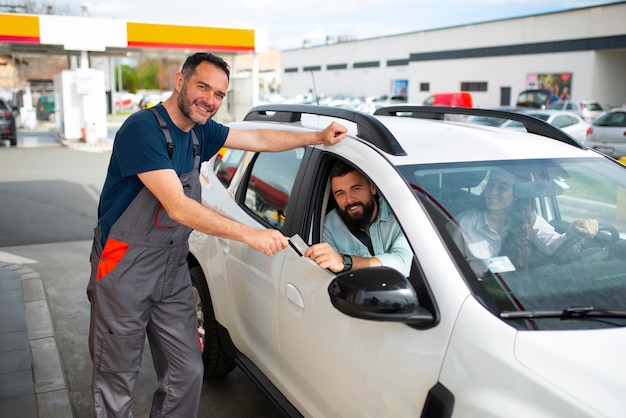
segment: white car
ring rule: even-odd
[[[599,102],[595,100],[564,100],[550,103],[547,108],[548,109],[570,111],[578,114],[587,121],[590,122],[596,117],[603,112],[603,109]]]
[[[626,157],[626,107],[613,109],[603,114],[594,121],[588,129],[585,144],[590,147],[610,156],[617,158],[621,158]]]
[[[231,124],[238,129],[273,128],[294,131],[317,131],[335,119],[348,127],[348,138],[333,146],[314,146],[276,153],[254,153],[226,150],[202,166],[203,204],[248,226],[277,229],[291,238],[292,245],[270,258],[239,242],[192,232],[188,260],[198,308],[198,324],[206,377],[222,376],[237,366],[250,375],[287,416],[330,417],[619,417],[626,409],[626,166],[595,151],[587,149],[554,127],[532,117],[478,109],[400,106],[379,109],[374,116],[343,109],[304,105],[266,105],[251,109],[244,121]],[[375,184],[401,226],[413,252],[412,267],[408,277],[386,266],[333,274],[301,255],[305,246],[320,242],[325,215],[334,203],[329,191],[329,169],[336,160],[357,166]],[[466,254],[459,222],[465,211],[477,206],[490,173],[503,170],[527,172],[529,180],[515,184],[515,198],[525,201],[558,231],[578,238],[549,257],[533,253],[523,266],[509,253],[475,259]],[[446,114],[518,118],[531,133],[444,120]],[[587,237],[573,231],[573,220],[593,218],[599,222],[599,233]]]
[[[583,143],[586,137],[588,129],[590,125],[578,114],[569,111],[547,110],[533,110],[531,111],[525,111],[524,114],[538,118],[560,129],[578,141]],[[524,126],[522,122],[514,120],[508,120],[500,126],[504,128],[511,128],[520,130],[524,130]]]

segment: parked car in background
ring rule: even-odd
[[[626,107],[623,107],[610,110],[597,117],[591,124],[587,131],[585,145],[615,158],[621,158],[626,156]]]
[[[17,131],[15,117],[15,112],[13,108],[9,103],[9,102],[1,98],[0,99],[0,140],[9,140],[11,146],[17,146]]]
[[[55,121],[55,95],[52,93],[46,93],[41,95],[37,102],[36,111],[36,116],[37,120],[42,121]]]
[[[436,93],[431,95],[424,100],[423,105],[430,106],[444,106],[459,107],[470,108],[474,107],[472,94],[468,92],[450,92],[448,93]]]
[[[570,111],[578,114],[587,121],[590,122],[604,110],[598,101],[594,100],[580,100],[576,101],[572,100],[565,100],[553,102],[548,105],[548,109]]]
[[[113,94],[113,104],[116,110],[120,111],[133,111],[139,108],[139,104],[142,96],[138,94],[126,92],[117,92]]]
[[[538,110],[530,111],[530,110],[523,113],[526,115],[540,119],[560,129],[581,143],[585,141],[589,124],[579,115],[573,112],[553,110]],[[500,127],[522,130],[526,130],[524,124],[521,122],[513,120],[507,120]]]
[[[542,89],[529,89],[523,91],[519,93],[516,103],[516,107],[532,108],[537,109],[546,109],[551,102],[552,97],[552,93],[550,90]]]
[[[190,235],[188,260],[198,314],[198,331],[207,378],[225,375],[238,366],[258,383],[288,417],[618,417],[626,411],[626,248],[626,168],[603,154],[586,148],[553,126],[530,116],[481,109],[400,105],[377,109],[374,115],[324,106],[271,104],[253,108],[243,120],[229,125],[239,129],[277,129],[294,132],[317,131],[334,119],[349,128],[346,139],[333,146],[309,146],[282,152],[252,152],[225,150],[201,166],[202,203],[232,219],[255,228],[279,230],[292,244],[270,258],[240,242],[194,232]],[[335,274],[302,255],[307,246],[321,242],[324,220],[336,204],[330,189],[329,171],[338,160],[357,168],[370,180],[402,230],[410,249],[410,271],[402,273],[389,267],[354,269]],[[523,244],[489,255],[488,242],[469,238],[458,220],[485,201],[483,192],[491,177],[503,172],[518,173],[518,182],[506,189],[508,200],[518,199],[527,212],[545,220],[542,231],[565,234],[552,255],[529,251]],[[446,115],[467,115],[521,120],[527,132],[448,121]],[[593,236],[579,233],[574,220],[597,218],[601,230]],[[526,228],[522,229],[525,244],[529,242]]]
[[[166,92],[155,93],[146,95],[141,98],[139,102],[139,108],[143,109],[152,107],[164,101],[172,95],[172,91],[164,91]]]

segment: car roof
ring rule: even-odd
[[[567,144],[535,134],[475,124],[384,116],[378,118],[388,127],[406,152],[407,156],[387,156],[396,165],[503,160],[557,158],[571,158],[597,155],[593,152],[587,152]]]
[[[584,150],[583,146],[557,128],[536,118],[521,114],[473,108],[455,108],[435,106],[392,106],[380,109],[372,116],[361,112],[311,105],[264,105],[252,108],[243,121],[274,122],[288,124],[293,127],[307,127],[311,129],[319,129],[329,122],[320,120],[327,117],[343,119],[356,125],[356,131],[349,127],[349,133],[378,148],[396,165],[501,160],[557,158],[571,158],[600,155],[592,151]],[[528,131],[536,133],[521,132],[475,124],[444,120],[444,115],[475,115],[501,117],[522,121]],[[308,117],[302,118],[303,112]]]

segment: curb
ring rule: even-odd
[[[54,327],[43,284],[40,274],[29,267],[22,264],[0,262],[0,270],[5,269],[20,274],[23,294],[23,305],[31,364],[33,387],[37,417],[42,418],[65,418],[74,416],[70,401],[60,353],[56,341]]]

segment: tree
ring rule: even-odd
[[[14,13],[38,14],[59,15],[68,15],[79,14],[80,11],[76,10],[69,4],[57,4],[51,1],[45,1],[39,2],[31,0],[23,0],[19,1],[14,1],[10,3],[0,5],[3,9],[7,9],[7,11]]]
[[[161,74],[160,67],[160,60],[143,60],[138,62],[137,69],[137,79],[139,88],[149,90],[153,90],[160,89],[162,84],[160,78]]]
[[[137,72],[135,68],[127,64],[121,64],[122,89],[131,93],[136,93],[138,88],[137,77]],[[115,86],[119,85],[118,76],[119,78],[118,70],[115,73]]]

